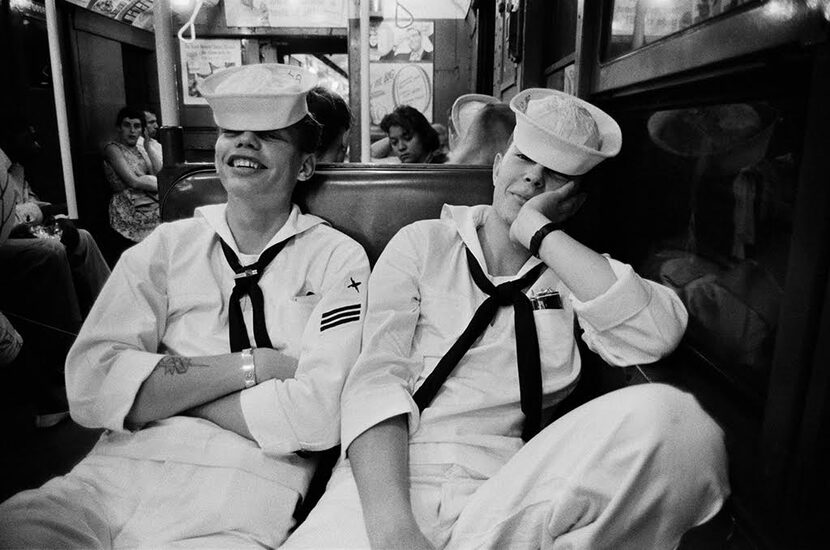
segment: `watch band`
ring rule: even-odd
[[[561,224],[551,222],[542,226],[532,237],[529,244],[528,249],[532,256],[538,257],[538,253],[543,240],[550,233],[554,231],[559,230],[562,228]]]
[[[257,383],[255,366],[252,348],[248,348],[241,351],[242,364],[241,369],[245,386],[245,389],[255,386]]]

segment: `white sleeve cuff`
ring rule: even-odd
[[[529,208],[522,208],[511,226],[510,232],[512,237],[525,248],[529,249],[531,240],[537,231],[545,225],[552,221],[536,210]]]
[[[97,415],[90,425],[83,420],[86,414],[82,407],[73,397],[72,384],[70,379],[67,389],[73,417],[80,424],[106,428],[118,431],[127,431],[124,422],[127,415],[133,406],[136,396],[142,385],[165,355],[146,352],[132,349],[120,352],[118,357],[105,377],[98,394],[99,407],[93,407],[97,411],[88,411]]]
[[[249,430],[255,441],[266,454],[281,454],[293,452],[300,449],[300,445],[277,400],[276,380],[271,379],[242,391],[241,396],[241,404],[243,415]]]
[[[372,393],[362,392],[356,394],[357,400],[344,399],[342,403],[341,447],[341,456],[345,457],[346,452],[351,444],[357,437],[370,428],[388,419],[403,414],[407,415],[409,430],[410,434],[416,430],[419,424],[420,416],[418,408],[409,392],[402,386],[375,388]]]
[[[620,324],[634,316],[650,303],[651,290],[645,281],[638,277],[630,265],[621,263],[608,257],[607,259],[617,279],[606,292],[586,302],[581,302],[571,294],[570,299],[576,313],[598,331],[602,332]]]

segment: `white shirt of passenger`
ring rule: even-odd
[[[410,461],[414,464],[459,464],[490,477],[523,445],[520,435],[524,417],[520,409],[513,308],[501,307],[490,326],[457,365],[428,408],[420,416],[412,395],[463,331],[486,295],[476,287],[469,274],[465,250],[467,246],[487,273],[477,231],[491,211],[489,206],[465,207],[444,206],[441,220],[421,221],[404,228],[391,240],[373,269],[362,353],[346,384],[342,398],[343,450],[363,431],[384,420],[400,414],[408,415],[410,435]],[[563,309],[534,310],[542,369],[544,408],[555,405],[570,392],[579,376],[580,362],[573,331],[574,312],[579,319],[587,345],[610,364],[619,366],[653,362],[675,348],[685,329],[687,314],[682,302],[667,288],[637,276],[630,266],[608,259],[618,280],[602,295],[588,302],[579,302],[550,269],[545,271],[529,290],[557,289],[562,296]],[[497,285],[521,276],[541,261],[531,257],[515,277],[488,277]]]
[[[365,253],[356,242],[294,206],[287,221],[268,245],[291,238],[265,271],[259,283],[264,295],[267,330],[274,347],[300,361],[294,378],[283,381],[268,380],[242,392],[241,403],[246,422],[255,440],[251,441],[202,419],[178,416],[150,424],[132,433],[123,424],[139,389],[164,355],[197,356],[229,353],[228,314],[234,274],[223,255],[217,235],[227,242],[245,265],[258,258],[239,254],[225,219],[225,204],[198,208],[194,218],[160,225],[146,240],[126,250],[96,302],[68,356],[66,369],[67,389],[72,417],[83,426],[108,428],[94,452],[131,457],[240,468],[304,491],[313,466],[294,451],[327,449],[339,443],[339,396],[346,376],[358,355],[369,265]],[[361,311],[360,320],[331,327],[322,322],[326,313],[341,307],[357,305]],[[251,343],[253,339],[250,300],[246,298],[242,305]]]

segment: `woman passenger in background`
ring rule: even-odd
[[[446,155],[442,152],[438,134],[421,112],[410,106],[400,105],[391,113],[387,115],[381,120],[380,127],[387,134],[393,154],[397,156],[401,163],[446,163]]]
[[[138,146],[139,139],[143,134],[147,123],[143,110],[131,107],[123,107],[116,117],[117,138],[104,147],[104,170],[107,181],[114,192],[109,205],[109,217],[112,228],[127,239],[134,242],[141,242],[160,222],[160,218],[157,182],[151,161],[144,149]]]

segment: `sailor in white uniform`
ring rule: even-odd
[[[66,476],[53,479],[39,489],[18,494],[0,507],[0,546],[7,548],[219,548],[278,547],[293,527],[295,509],[304,496],[320,452],[339,443],[339,398],[345,379],[359,352],[369,264],[362,247],[315,216],[304,214],[291,201],[292,192],[313,174],[320,127],[308,114],[305,96],[316,78],[301,68],[279,65],[259,65],[222,71],[204,82],[202,90],[211,105],[220,131],[216,144],[215,168],[228,194],[227,204],[199,208],[193,218],[162,225],[144,241],[125,252],[90,314],[67,359],[66,375],[72,418],[83,426],[107,428],[92,452]]]
[[[445,207],[441,220],[421,221],[402,229],[390,242],[373,270],[362,352],[341,396],[344,459],[335,471],[322,500],[284,548],[549,548],[614,549],[674,548],[685,531],[715,515],[729,491],[722,431],[690,395],[660,383],[631,387],[599,397],[544,427],[543,415],[573,390],[581,369],[573,328],[577,317],[587,346],[613,366],[652,362],[671,352],[681,340],[688,319],[684,306],[669,289],[639,277],[631,267],[591,251],[568,235],[559,224],[582,204],[576,181],[598,162],[619,152],[621,132],[611,117],[594,106],[553,90],[531,89],[520,93],[510,102],[518,120],[512,145],[495,160],[493,206]]]

